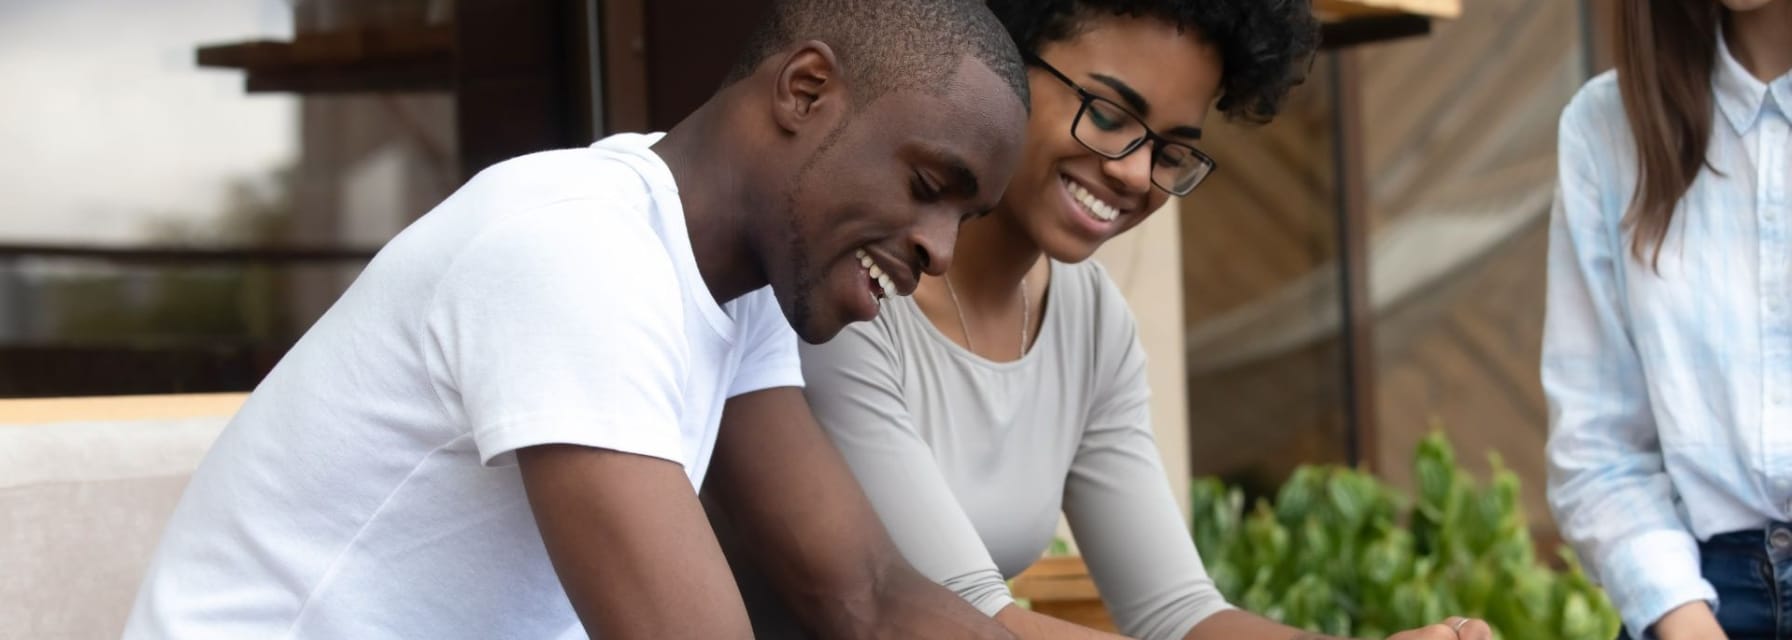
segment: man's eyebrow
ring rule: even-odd
[[[924,148],[922,152],[923,160],[934,165],[936,169],[943,172],[941,179],[945,182],[939,186],[943,194],[967,198],[975,197],[980,191],[979,181],[975,173],[961,157],[952,151],[935,148]]]

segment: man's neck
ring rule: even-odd
[[[677,183],[687,231],[699,272],[712,296],[719,305],[766,285],[767,280],[749,243],[746,225],[759,203],[753,201],[740,163],[734,162],[734,145],[727,134],[729,129],[719,95],[670,130],[653,148],[667,164]]]
[[[1792,0],[1776,0],[1758,9],[1744,13],[1728,13],[1726,39],[1732,56],[1753,75],[1764,82],[1770,82],[1792,70],[1792,27]]]

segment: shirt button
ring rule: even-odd
[[[1783,550],[1792,547],[1792,532],[1782,528],[1777,528],[1770,534],[1770,543],[1774,549]]]

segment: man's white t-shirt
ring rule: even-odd
[[[513,460],[515,449],[565,442],[650,456],[683,464],[694,491],[702,483],[726,398],[762,389],[802,384],[794,336],[768,287],[718,306],[698,272],[673,175],[649,147],[658,135],[618,135],[587,148],[531,154],[489,168],[395,238],[256,389],[200,465],[169,524],[132,610],[126,638],[555,638],[584,636],[545,552]]]

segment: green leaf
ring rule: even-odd
[[[1211,478],[1206,481],[1198,481],[1191,486],[1191,499],[1194,517],[1192,532],[1197,548],[1205,559],[1230,558],[1234,546],[1238,545],[1241,533],[1240,524],[1243,518],[1243,494],[1239,489],[1226,487],[1217,480]]]
[[[1577,592],[1567,594],[1561,618],[1559,638],[1566,640],[1608,640],[1598,636],[1602,626],[1595,615],[1585,596]]]
[[[1226,559],[1222,559],[1215,561],[1209,562],[1207,568],[1210,578],[1214,582],[1215,586],[1228,602],[1238,602],[1245,587],[1244,577],[1235,564]]]
[[[1555,610],[1550,606],[1553,589],[1553,575],[1548,571],[1540,567],[1525,567],[1513,574],[1514,582],[1512,586],[1516,597],[1516,602],[1523,611],[1530,612],[1541,624],[1550,624],[1548,613]],[[1547,617],[1537,617],[1540,613]]]
[[[1424,616],[1424,583],[1417,581],[1408,581],[1394,586],[1387,608],[1391,616],[1390,623],[1394,628],[1405,629],[1416,628],[1432,622]]]
[[[1394,530],[1371,542],[1365,549],[1360,559],[1358,575],[1369,584],[1390,587],[1398,582],[1406,579],[1411,575],[1413,554],[1411,534],[1403,530]]]
[[[1275,595],[1271,590],[1271,570],[1267,567],[1259,567],[1255,577],[1238,604],[1247,610],[1268,616],[1268,611],[1277,604]]]
[[[1342,637],[1349,637],[1353,634],[1351,615],[1342,608],[1335,608],[1321,615],[1318,631],[1329,636]]]
[[[1310,466],[1303,466],[1296,469],[1288,481],[1284,484],[1275,501],[1275,513],[1284,526],[1295,526],[1317,508],[1323,489],[1323,472],[1320,467]]]
[[[1456,465],[1453,452],[1441,431],[1435,431],[1420,441],[1415,461],[1415,476],[1418,482],[1419,497],[1421,509],[1432,509],[1440,512],[1452,490],[1455,477]]]
[[[1379,493],[1374,480],[1366,475],[1359,472],[1348,470],[1338,470],[1332,476],[1326,486],[1326,496],[1332,511],[1338,517],[1334,523],[1340,532],[1355,532],[1361,530],[1370,517]]]
[[[1300,524],[1298,542],[1296,570],[1306,578],[1325,572],[1330,568],[1338,564],[1337,545],[1330,531],[1316,517],[1308,517]]]
[[[1290,535],[1287,529],[1276,519],[1276,515],[1267,502],[1259,501],[1258,505],[1246,522],[1244,528],[1250,566],[1269,571],[1272,576],[1282,563],[1289,560]]]

